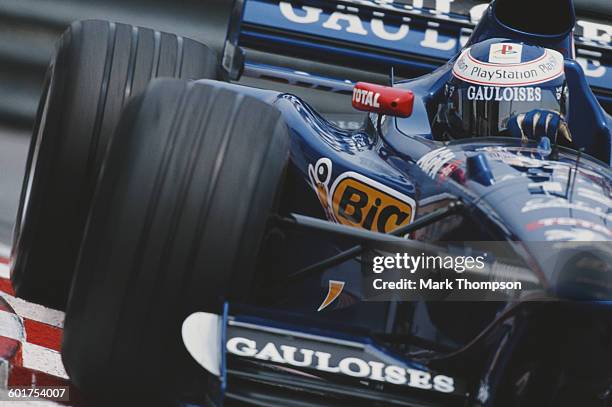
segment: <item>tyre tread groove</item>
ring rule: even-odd
[[[181,76],[183,67],[184,51],[184,39],[182,36],[178,35],[176,36],[177,46],[177,55],[175,68],[174,72],[174,76],[177,77]]]
[[[130,54],[128,62],[128,73],[126,77],[126,82],[124,88],[125,89],[122,101],[124,105],[131,96],[134,83],[134,79],[135,73],[138,50],[140,38],[140,32],[139,27],[133,25],[131,33],[130,50]]]
[[[153,34],[154,40],[154,51],[152,64],[151,69],[150,80],[158,76],[160,60],[162,33],[161,35],[160,31],[155,30]]]
[[[229,118],[230,125],[226,128],[217,153],[216,160],[210,179],[205,202],[202,206],[197,218],[197,230],[196,237],[191,245],[187,261],[185,281],[191,282],[193,276],[195,261],[196,261],[198,248],[201,247],[201,241],[205,224],[210,212],[211,202],[215,194],[220,172],[223,165],[226,153],[231,140],[231,135],[235,133],[234,129],[237,113],[244,98],[240,93],[233,104]]]
[[[183,92],[175,107],[169,134],[163,149],[159,166],[155,178],[154,184],[151,193],[152,198],[148,202],[138,245],[130,269],[134,270],[129,279],[126,292],[130,292],[135,289],[138,277],[142,271],[143,259],[147,246],[149,234],[159,203],[160,192],[164,182],[170,159],[176,144],[176,139],[180,125],[179,117],[182,117],[182,110],[187,94]],[[129,299],[126,295],[122,300],[121,310],[126,309],[125,305]],[[126,316],[123,312],[119,319],[118,324],[121,324]],[[113,349],[117,346],[116,342],[119,338],[118,334],[113,340]]]
[[[171,270],[168,266],[172,258],[172,248],[175,243],[176,234],[180,224],[180,220],[183,214],[182,209],[191,190],[195,171],[202,147],[205,146],[205,135],[213,109],[211,101],[215,99],[218,89],[216,89],[207,98],[207,109],[199,117],[199,121],[197,124],[194,138],[190,146],[190,152],[182,179],[177,194],[177,198],[171,218],[170,230],[165,240],[159,264],[162,278],[157,279],[152,297],[160,299],[163,295],[164,283],[167,278],[167,273]],[[144,320],[150,320],[150,317],[153,312],[153,306],[148,311]],[[194,87],[190,86],[189,90],[193,92],[199,90]],[[201,105],[201,104],[199,98],[193,101]],[[174,298],[171,294],[169,298]],[[182,287],[181,283],[178,287]]]
[[[87,187],[87,182],[94,178],[92,176],[95,171],[94,165],[98,149],[104,115],[106,110],[108,91],[108,86],[112,69],[117,36],[116,24],[112,22],[108,24],[109,29],[107,41],[107,52],[105,60],[105,65],[103,71],[103,79],[101,83],[99,99],[94,123],[94,127],[90,144],[86,166],[86,175],[83,180],[83,185],[81,185],[81,190]],[[81,199],[85,198],[81,195]]]

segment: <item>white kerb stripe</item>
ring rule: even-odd
[[[29,303],[23,299],[17,298],[0,291],[0,295],[13,309],[21,317],[61,328],[63,327],[64,316],[63,312],[45,307],[41,305]]]
[[[23,326],[21,321],[18,315],[16,314],[4,311],[0,311],[0,336],[12,339],[23,342],[25,338]]]
[[[68,377],[61,360],[61,356],[59,352],[37,345],[31,343],[25,342],[22,349],[23,367],[43,372],[50,374],[50,375],[67,379]]]
[[[10,254],[10,247],[1,243],[0,244],[0,257],[7,258],[9,258]]]
[[[1,260],[2,259],[8,259],[10,255],[10,247],[0,243],[0,278],[10,279],[9,267],[8,264],[4,264]]]

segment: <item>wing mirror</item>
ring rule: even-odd
[[[372,112],[384,115],[399,117],[408,117],[412,114],[414,102],[414,96],[413,92],[401,88],[384,86],[363,82],[359,82],[353,87],[352,105],[356,110]]]

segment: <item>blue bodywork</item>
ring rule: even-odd
[[[328,62],[357,69],[387,73],[391,66],[406,77],[414,77],[426,74],[453,58],[467,44],[493,37],[504,37],[529,41],[560,50],[564,55],[577,59],[585,71],[588,83],[595,91],[602,105],[611,112],[612,106],[612,44],[609,39],[612,29],[608,22],[578,17],[573,31],[554,36],[536,36],[506,27],[496,19],[484,1],[463,0],[447,1],[426,2],[410,1],[338,0],[333,2],[317,0],[280,1],[276,0],[248,0],[240,3],[243,8],[242,18],[235,26],[236,45],[295,57]],[[349,18],[329,19],[339,13]],[[487,21],[475,27],[482,17]]]
[[[299,213],[384,233],[458,200],[465,204],[461,216],[419,230],[410,237],[418,240],[493,241],[510,242],[543,288],[558,295],[565,293],[562,278],[546,269],[547,256],[535,242],[612,240],[611,220],[612,184],[612,118],[602,109],[580,65],[573,60],[572,31],[556,38],[529,35],[504,26],[494,16],[494,5],[487,10],[466,45],[492,38],[507,38],[552,48],[564,54],[570,101],[567,119],[575,144],[565,148],[507,138],[474,138],[445,143],[433,140],[430,124],[459,47],[430,52],[441,58],[451,58],[449,63],[422,77],[394,84],[415,93],[414,113],[408,118],[368,116],[362,128],[352,132],[335,127],[298,96],[232,84],[218,84],[258,98],[279,108],[291,136],[291,155],[281,207],[285,213]],[[251,380],[244,369],[256,371],[270,396],[285,385],[280,378],[293,375],[293,390],[304,389],[297,398],[321,393],[326,385],[331,398],[408,405],[463,405],[500,406],[506,403],[519,374],[526,373],[519,361],[538,360],[539,353],[527,346],[526,335],[545,344],[559,334],[572,338],[568,325],[596,341],[605,341],[605,334],[592,319],[596,315],[609,321],[608,304],[594,302],[608,295],[595,289],[583,291],[581,298],[589,300],[572,308],[566,304],[525,304],[509,301],[483,303],[363,302],[364,271],[355,258],[298,282],[263,294],[255,300],[230,305],[224,331],[231,337],[232,320],[266,331],[270,342],[288,345],[307,335],[319,337],[319,343],[344,341],[365,346],[393,364],[454,378],[453,391],[446,392],[309,372],[307,377],[293,369],[278,368],[262,373],[262,367],[228,354],[228,396],[261,401],[254,391],[248,397],[239,391]],[[348,240],[289,231],[273,243],[274,253],[266,265],[266,276],[277,279],[354,245]],[[246,2],[245,23],[278,22],[273,13],[277,3],[262,1]],[[594,345],[591,351],[572,348],[569,339],[557,348],[584,354],[584,367],[611,356],[609,345]],[[324,311],[316,312],[331,279],[346,281],[344,297]],[[371,201],[360,207],[350,198],[343,209],[341,200],[350,185],[359,189],[369,199],[381,198],[374,210]],[[542,394],[530,394],[525,405],[540,405],[543,393],[553,405],[560,395],[545,387]],[[286,41],[279,37],[246,29],[241,34],[250,41]],[[591,380],[598,392],[607,388],[612,369],[599,372],[601,383]],[[353,52],[320,45],[316,52]],[[318,47],[295,40],[285,46]],[[385,198],[395,206],[385,215]],[[288,24],[277,28],[295,31],[295,25]],[[424,63],[423,68],[429,71],[434,65]],[[398,57],[392,63],[409,63]],[[405,338],[399,344],[389,337]],[[416,29],[410,35],[422,35]]]

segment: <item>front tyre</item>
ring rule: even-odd
[[[91,199],[107,149],[125,103],[144,89],[153,77],[171,77],[189,79],[216,78],[219,72],[216,54],[204,45],[186,38],[149,29],[105,21],[89,20],[73,23],[61,37],[56,54],[49,67],[32,137],[16,224],[11,259],[11,279],[17,295],[30,301],[60,309],[65,305]]]
[[[95,196],[67,309],[62,355],[65,366],[73,382],[85,392],[98,393],[108,389],[163,391],[177,387],[190,359],[181,341],[181,323],[188,315],[197,310],[218,311],[225,299],[244,299],[249,293],[256,261],[269,216],[273,210],[288,157],[288,133],[279,111],[270,105],[218,84],[189,83],[176,80],[155,80],[145,93],[132,101],[124,112]]]

